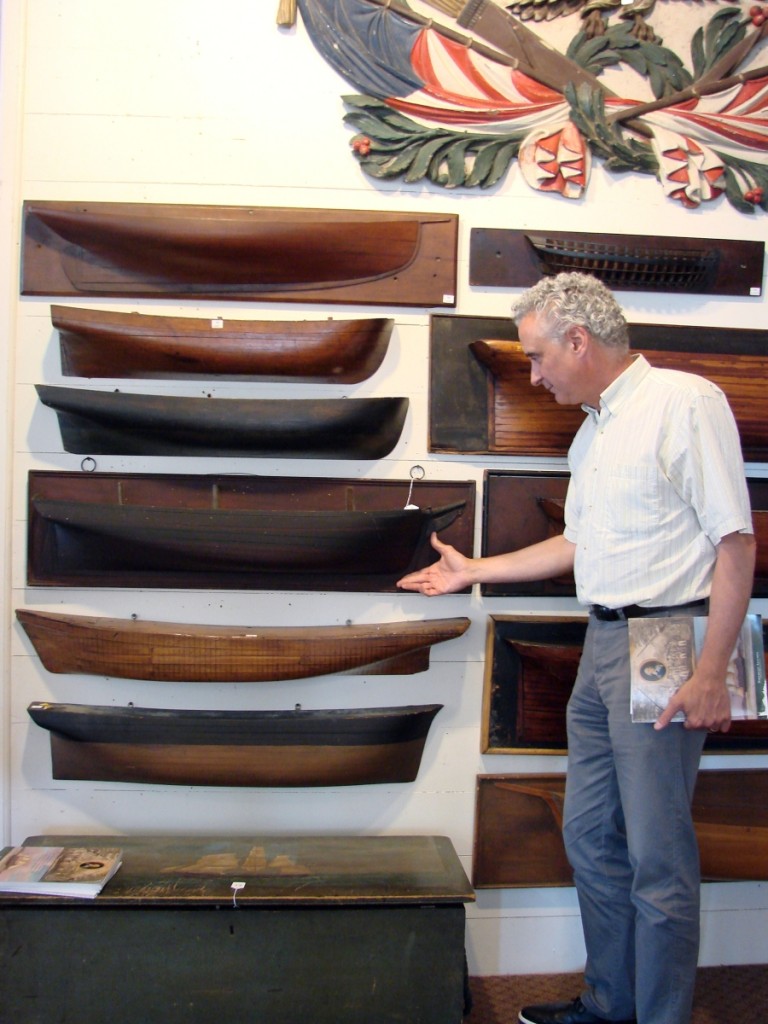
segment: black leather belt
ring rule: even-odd
[[[681,605],[673,606],[658,606],[654,607],[633,605],[613,609],[600,605],[591,605],[588,611],[600,621],[623,621],[629,618],[651,616],[669,612],[684,612],[694,609],[708,606],[708,599],[701,599]]]

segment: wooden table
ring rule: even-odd
[[[464,907],[475,895],[448,838],[428,836],[340,837],[256,836],[252,837],[68,836],[43,835],[26,839],[27,845],[110,845],[124,848],[123,866],[94,901],[0,894],[0,1020],[15,1024],[46,1024],[63,1020],[94,1024],[387,1024],[457,1024],[462,1020],[465,988]],[[231,887],[237,880],[246,883],[238,892]]]

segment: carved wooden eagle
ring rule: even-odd
[[[517,0],[507,6],[508,10],[522,20],[547,21],[579,11],[583,20],[586,33],[590,36],[600,35],[606,30],[602,12],[611,13],[621,9],[620,18],[634,22],[633,31],[639,38],[652,42],[657,38],[653,30],[645,21],[645,15],[654,9],[656,0]]]

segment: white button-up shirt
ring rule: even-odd
[[[723,537],[734,532],[752,532],[751,514],[738,431],[723,391],[709,381],[690,373],[654,368],[640,355],[601,395],[599,409],[584,408],[588,415],[575,437],[568,455],[571,477],[565,505],[565,537],[576,545],[575,572],[578,599],[583,603],[619,607],[632,604],[654,606],[677,605],[709,596],[717,546]]]

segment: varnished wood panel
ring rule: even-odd
[[[562,813],[565,788],[565,773],[482,775],[477,777],[472,881],[475,888],[493,888],[571,885],[572,877],[562,839]],[[768,881],[768,769],[736,769],[732,770],[700,770],[693,801],[693,812],[700,851],[703,881],[736,880]]]
[[[26,201],[23,210],[22,295],[209,298],[288,302],[358,303],[416,306],[455,306],[458,215],[453,214],[133,203]]]

